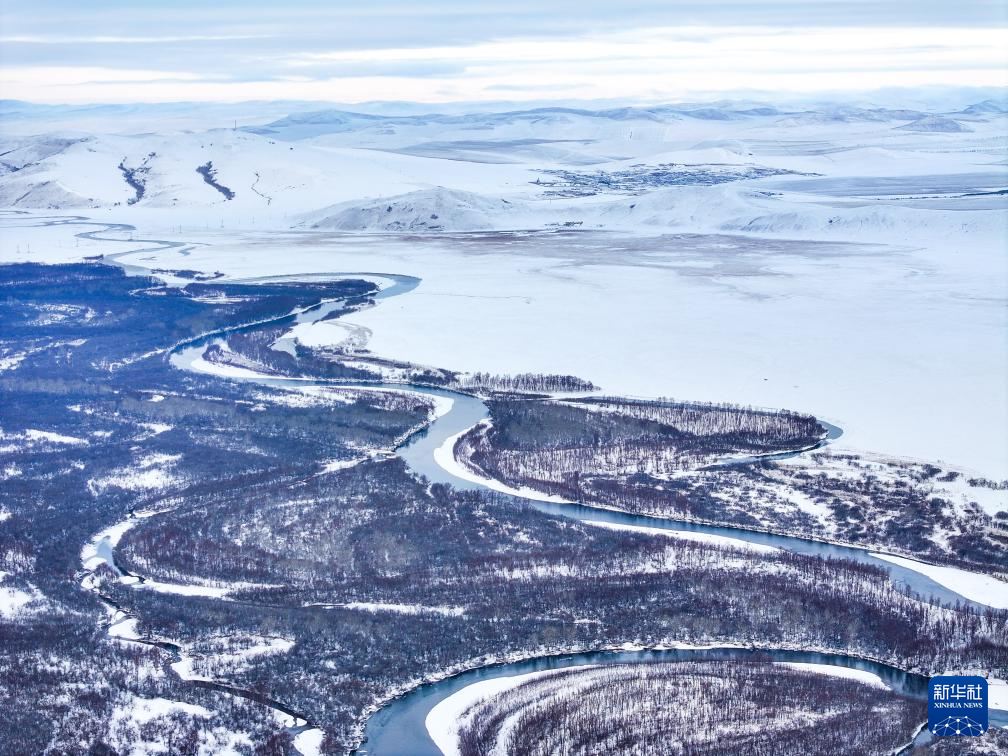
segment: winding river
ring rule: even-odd
[[[595,651],[543,657],[512,663],[492,664],[420,686],[382,707],[368,719],[359,754],[371,756],[436,756],[442,752],[430,737],[425,721],[432,708],[455,692],[485,680],[582,665],[684,660],[759,660],[812,663],[859,669],[876,674],[894,691],[921,698],[926,696],[928,678],[881,663],[850,656],[809,651],[718,647],[697,649]],[[704,534],[811,555],[848,558],[885,569],[895,583],[902,584],[924,597],[943,601],[975,604],[920,573],[873,557],[867,550],[825,542],[739,528],[708,525],[673,519],[642,516],[571,503],[557,503],[530,499],[531,506],[550,515],[574,518],[586,522]],[[488,489],[482,482],[458,476],[451,467],[440,464],[436,451],[452,444],[453,439],[489,417],[487,407],[480,399],[460,392],[423,386],[386,383],[345,384],[309,379],[246,375],[232,378],[272,387],[342,385],[365,389],[406,391],[451,400],[451,408],[396,451],[413,470],[432,481],[467,490]],[[194,364],[214,337],[208,337],[173,353],[171,360],[179,369],[196,370]],[[399,291],[383,290],[382,299],[413,288],[393,275],[376,273],[329,274],[392,279]],[[324,317],[331,307],[325,305],[288,318],[288,322],[310,322]],[[991,711],[990,723],[1008,727],[1008,712]],[[912,745],[922,745],[932,737],[925,728],[917,736]],[[829,426],[827,441],[839,437],[839,429]],[[732,460],[733,465],[754,460]],[[781,453],[776,458],[795,453]]]
[[[455,692],[481,680],[580,665],[691,659],[758,659],[787,662],[808,662],[855,668],[874,673],[895,690],[914,696],[926,695],[927,678],[887,665],[847,656],[790,650],[762,651],[726,647],[720,648],[628,651],[596,651],[485,666],[421,686],[389,703],[369,718],[365,731],[365,742],[359,752],[373,756],[407,753],[419,755],[441,753],[428,735],[424,721],[433,706]],[[530,504],[543,513],[587,522],[704,534],[810,555],[846,558],[885,569],[894,583],[904,585],[922,597],[948,603],[975,604],[919,572],[873,557],[866,549],[727,526],[714,526],[681,520],[636,515],[577,504],[530,500]],[[449,484],[460,489],[488,488],[477,479],[460,477],[452,469],[439,463],[435,452],[452,439],[488,417],[487,407],[480,399],[457,391],[402,384],[351,384],[355,388],[408,391],[452,400],[451,408],[397,450],[412,469],[432,481]],[[176,249],[182,252],[192,246],[177,241],[119,239],[99,235],[109,232],[133,233],[131,225],[89,222],[85,217],[40,219],[44,225],[96,225],[99,229],[78,234],[82,238],[119,243],[148,244],[153,246],[105,256],[105,260],[120,266],[129,274],[149,274],[149,269],[125,263],[121,258],[141,253]],[[352,277],[389,282],[375,298],[384,299],[408,293],[421,283],[416,277],[370,272],[333,272],[225,280],[230,283],[288,280],[334,279]],[[236,328],[201,337],[177,348],[171,355],[171,363],[181,369],[197,370],[194,364],[213,340]],[[244,328],[321,320],[334,306],[326,304]],[[317,385],[345,385],[316,379],[288,379],[252,374],[231,378],[268,386]],[[1008,727],[1008,712],[991,711],[991,723]],[[839,429],[830,425],[827,441],[839,435]],[[915,742],[920,743],[931,736],[925,729]],[[733,460],[736,465],[754,460]]]
[[[767,651],[726,647],[693,649],[641,650],[628,651],[622,650],[597,651],[544,657],[515,663],[503,663],[474,669],[437,682],[418,687],[398,698],[371,716],[367,723],[364,742],[357,752],[362,756],[398,756],[407,752],[413,756],[440,756],[442,752],[431,738],[426,725],[426,719],[432,708],[450,696],[472,685],[491,679],[510,677],[536,672],[588,665],[721,660],[790,662],[822,664],[861,670],[875,674],[892,690],[911,696],[924,698],[927,693],[928,678],[896,669],[890,666],[846,656],[813,652],[779,650]],[[926,740],[930,734],[925,728],[915,741],[918,745]]]

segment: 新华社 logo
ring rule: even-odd
[[[988,728],[988,685],[986,679],[980,676],[973,675],[932,677],[929,683],[929,713],[928,728],[934,736],[971,736],[982,735]]]

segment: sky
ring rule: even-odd
[[[867,92],[883,88],[1008,87],[1008,4],[1000,0],[899,0],[799,0],[679,2],[672,0],[583,0],[487,2],[483,0],[370,0],[366,2],[145,0],[141,1],[0,0],[0,98],[45,103],[114,103],[196,101],[300,100],[348,103],[388,100],[426,103],[560,100],[679,101],[751,93],[787,95],[822,92]]]

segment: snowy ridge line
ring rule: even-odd
[[[440,682],[472,671],[543,659],[552,659],[579,654],[632,651],[705,650],[743,650],[760,651],[809,652],[833,655],[856,661],[869,662],[885,666],[897,671],[925,679],[925,675],[918,671],[900,666],[897,662],[851,651],[819,646],[800,647],[783,644],[760,644],[724,642],[698,643],[670,641],[646,645],[629,642],[622,644],[608,644],[601,646],[566,646],[561,649],[545,647],[527,652],[515,652],[499,655],[485,655],[452,665],[441,672],[425,676],[396,687],[365,709],[360,722],[354,729],[356,743],[350,753],[355,756],[363,743],[364,729],[368,719],[394,701],[404,697],[422,686]]]
[[[1000,609],[1008,609],[1008,583],[986,573],[968,570],[954,565],[928,562],[908,553],[873,547],[842,540],[804,534],[799,536],[769,528],[747,525],[726,524],[686,514],[673,518],[649,513],[648,518],[665,521],[670,524],[669,530],[674,531],[673,523],[684,523],[795,538],[808,541],[856,549],[876,558],[890,562],[919,573],[957,594],[968,601]],[[485,471],[466,461],[459,461],[454,454],[454,447],[461,438],[481,426],[489,426],[491,421],[483,420],[449,438],[435,451],[434,459],[446,472],[489,489],[529,500],[565,504],[578,504],[585,507],[627,515],[624,510],[595,502],[572,502],[561,497],[544,494],[525,487],[519,489],[486,475]],[[992,604],[989,592],[981,587],[973,588],[970,584],[993,586],[997,592]],[[589,524],[597,525],[573,514],[573,518]],[[951,578],[940,571],[955,570]],[[967,587],[967,594],[959,590],[964,582]]]

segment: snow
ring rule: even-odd
[[[26,429],[22,432],[7,433],[0,429],[0,440],[9,441],[26,441],[30,443],[46,443],[75,446],[88,445],[88,440],[58,433],[36,429]],[[0,452],[17,450],[19,448],[15,443],[0,447]]]
[[[132,466],[120,468],[105,477],[88,480],[90,490],[97,495],[112,487],[135,491],[164,489],[180,479],[171,470],[183,455],[151,454],[146,456],[137,458]],[[154,423],[143,423],[140,427],[145,427],[153,436],[170,429],[172,427]]]
[[[194,370],[203,373],[226,378],[249,379],[257,379],[265,377],[276,380],[296,380],[298,379],[271,375],[267,376],[247,368],[207,361],[203,357],[199,357],[190,363],[189,367]]]
[[[953,481],[938,481],[934,483],[935,493],[945,498],[955,501],[961,505],[971,502],[976,503],[982,511],[991,516],[999,512],[1008,512],[1008,489],[991,488],[971,485],[969,481],[969,475],[967,471],[960,471],[962,474]]]
[[[371,332],[368,346],[375,354],[467,371],[569,373],[591,379],[611,393],[787,407],[838,419],[850,447],[924,459],[940,459],[998,478],[1008,474],[1008,440],[998,430],[1008,425],[1008,403],[999,381],[1008,371],[1003,342],[1006,315],[991,304],[1000,294],[996,282],[1004,279],[1003,232],[979,225],[985,213],[1001,217],[997,210],[944,213],[928,210],[926,231],[888,229],[885,224],[860,224],[843,233],[797,227],[787,231],[747,233],[747,239],[643,236],[626,232],[548,238],[531,236],[401,240],[389,237],[237,232],[192,232],[209,245],[192,250],[185,260],[157,252],[150,264],[222,269],[234,277],[326,270],[331,267],[384,268],[422,277],[421,288],[347,319]],[[694,202],[698,224],[711,209],[734,203],[753,219],[766,210],[745,205],[757,201],[730,188],[686,189],[667,199],[672,207]],[[790,201],[794,222],[825,211],[820,198]],[[235,377],[249,376],[243,369],[197,363],[196,367]],[[936,361],[934,344],[941,344],[942,359]],[[807,241],[783,243],[783,236]]]
[[[360,343],[361,335],[358,333],[361,329],[352,326],[344,321],[336,320],[321,321],[300,323],[291,328],[282,338],[293,338],[306,347],[315,348],[326,347],[330,348],[337,347],[345,348],[356,343]],[[362,339],[366,343],[366,335]]]
[[[365,602],[349,602],[341,604],[312,604],[308,606],[318,606],[335,607],[373,612],[391,612],[403,614],[437,614],[443,616],[461,617],[466,613],[464,607],[393,603]]]
[[[0,358],[0,372],[16,369],[29,354],[22,352]]]
[[[333,460],[323,463],[322,470],[323,473],[330,473],[351,468],[367,460],[369,458],[365,457],[363,458],[359,458],[347,460]]]
[[[231,592],[252,587],[264,587],[258,584],[236,582],[219,585],[209,585],[193,583],[178,583],[149,578],[141,579],[135,576],[120,574],[114,562],[114,552],[124,534],[137,525],[142,519],[159,513],[153,510],[148,510],[109,526],[95,534],[81,549],[81,562],[85,570],[92,572],[103,564],[114,570],[119,576],[119,582],[135,588],[176,595],[226,599]],[[154,463],[162,462],[163,458],[171,455],[152,455]],[[86,588],[91,587],[91,576],[87,576],[82,584]]]
[[[32,429],[25,430],[25,436],[31,440],[44,441],[61,444],[74,445],[82,445],[88,442],[84,439],[61,434]]]
[[[554,495],[545,494],[524,486],[515,488],[493,478],[479,475],[456,459],[454,453],[454,448],[457,441],[472,428],[462,431],[446,439],[443,444],[434,451],[434,460],[442,469],[455,476],[470,482],[477,483],[495,491],[537,501],[560,503],[571,503],[570,501]],[[484,425],[488,421],[481,421]]]
[[[233,277],[320,272],[337,267],[412,273],[424,279],[420,290],[349,319],[372,332],[370,347],[379,354],[463,370],[566,372],[590,378],[614,393],[731,401],[799,409],[839,418],[853,447],[955,462],[1001,478],[1008,468],[1004,435],[1008,406],[998,381],[1005,373],[1004,312],[996,306],[1004,276],[1004,204],[959,199],[953,208],[877,194],[879,201],[850,201],[841,188],[823,194],[813,177],[764,180],[707,186],[675,186],[632,196],[545,199],[534,182],[543,168],[591,163],[611,172],[637,162],[748,163],[819,173],[826,179],[860,178],[867,187],[895,176],[912,188],[915,175],[946,177],[983,174],[1005,183],[992,140],[1000,138],[1004,120],[988,115],[970,124],[976,133],[922,134],[896,129],[908,121],[855,122],[824,112],[727,121],[621,122],[579,116],[538,125],[515,118],[483,117],[480,148],[472,146],[472,126],[409,123],[388,134],[352,121],[294,149],[248,133],[183,136],[174,143],[158,135],[111,139],[107,154],[117,162],[129,147],[138,157],[157,150],[165,194],[110,214],[171,236],[169,227],[183,225],[181,239],[208,242],[180,259],[174,251],[152,253],[150,265],[221,269]],[[284,214],[307,213],[306,223],[353,214],[357,228],[545,228],[547,223],[580,222],[581,234],[539,239],[530,234],[410,239],[285,232]],[[240,191],[233,202],[221,203],[186,163],[187,156],[210,154],[222,180]],[[66,231],[19,230],[12,240],[32,237],[34,254],[66,258]],[[50,172],[63,177],[85,168],[74,155],[97,147],[84,143],[56,156]],[[339,326],[321,325],[298,329],[308,343],[340,343]],[[720,237],[655,236],[656,233],[742,234],[749,246]],[[258,171],[271,204],[248,190]],[[98,167],[116,197],[122,176]],[[561,145],[520,142],[543,137],[582,140]],[[220,233],[205,228],[207,215],[227,226]],[[921,123],[944,123],[955,118],[922,114]],[[427,150],[424,157],[396,153],[418,145]],[[585,231],[601,225],[610,233],[597,237]],[[354,176],[352,181],[331,182],[331,175]],[[491,152],[502,162],[476,162]],[[307,125],[289,123],[277,129],[304,129]],[[171,196],[179,205],[157,210]]]
[[[640,526],[613,523],[590,519],[581,521],[587,525],[615,530],[665,536],[701,543],[723,548],[738,548],[763,553],[769,553],[780,552],[779,548],[768,545],[753,543],[741,539],[712,534],[667,528]]]
[[[884,688],[888,690],[889,688],[878,675],[864,670],[826,664],[791,662],[775,662],[780,665],[799,670],[812,672],[820,674],[851,679],[871,686]]]
[[[230,730],[222,726],[212,726],[217,714],[203,706],[159,697],[147,698],[124,692],[117,695],[108,730],[108,740],[115,752],[130,756],[148,756],[165,752],[164,732],[175,726],[176,717],[198,721],[192,723],[196,728],[198,740],[194,753],[233,756],[251,751],[252,742],[247,734]],[[155,725],[155,729],[149,729],[144,725]]]
[[[137,620],[121,613],[116,610],[107,630],[108,637],[125,640],[137,640],[141,637],[137,629]]]
[[[134,721],[143,724],[158,717],[169,715],[174,712],[180,712],[198,717],[209,718],[213,716],[212,712],[202,706],[175,701],[159,697],[150,699],[134,697],[131,707],[127,710],[120,710],[113,714],[113,721],[117,718],[128,717]]]
[[[125,468],[112,475],[92,481],[93,486],[99,491],[111,486],[133,491],[165,489],[176,481],[175,477],[165,470],[157,468],[142,470]]]
[[[304,756],[321,756],[321,747],[325,735],[323,731],[317,728],[313,728],[304,731],[295,736],[293,740],[294,748]]]
[[[445,756],[461,756],[458,744],[458,728],[463,714],[469,707],[482,699],[497,695],[532,680],[549,674],[553,671],[547,670],[519,675],[507,676],[480,681],[467,686],[447,697],[432,708],[425,719],[425,725],[431,738]],[[591,665],[567,668],[570,670],[591,669]]]
[[[258,658],[269,655],[289,652],[294,645],[294,641],[284,638],[244,635],[236,635],[210,639],[210,649],[203,648],[197,653],[191,646],[184,646],[180,652],[180,660],[170,665],[173,671],[183,680],[194,680],[213,681],[215,677],[204,674],[197,670],[208,668],[228,676],[232,676],[245,670]],[[286,716],[277,711],[279,717]]]
[[[422,262],[395,249],[391,255],[410,258],[407,271],[424,276],[423,296],[403,297],[401,306],[358,313],[351,319],[373,331],[370,348],[378,354],[465,370],[561,372],[586,377],[613,394],[659,396],[793,408],[839,419],[845,431],[844,445],[959,463],[999,477],[1005,474],[1008,444],[999,429],[1008,426],[1008,407],[998,384],[1008,370],[1003,344],[1003,316],[975,302],[974,297],[997,296],[978,276],[999,275],[996,264],[977,259],[998,242],[982,242],[953,261],[944,251],[920,253],[918,261],[863,248],[832,259],[807,245],[808,255],[765,256],[755,248],[742,259],[716,263],[715,253],[688,239],[649,243],[609,239],[608,244],[641,249],[639,254],[612,252],[605,263],[570,265],[569,257],[595,255],[576,242],[565,242],[568,259],[552,259],[488,248],[475,263],[444,245]],[[962,374],[951,366],[960,364],[979,384],[962,385]],[[934,361],[931,338],[942,344],[943,360]],[[707,273],[700,268],[706,257],[720,268]],[[751,265],[768,271],[767,275],[741,273]],[[909,412],[909,407],[927,405],[929,413]],[[949,311],[934,305],[935,296],[948,303]],[[877,279],[866,296],[866,279]],[[904,283],[914,276],[919,290]]]
[[[290,391],[306,395],[304,401],[289,397],[280,400],[295,406],[306,406],[305,402],[312,402],[307,397],[327,397],[331,400],[339,400],[340,395],[351,396],[356,392],[366,391],[402,395],[421,399],[431,406],[431,421],[448,414],[455,402],[451,397],[428,394],[420,394],[405,388],[401,389],[381,386],[334,384],[331,390],[325,387],[311,386],[291,386]],[[186,363],[188,368],[204,373],[221,377],[252,380],[267,378],[273,380],[299,380],[292,377],[266,375],[247,368],[210,362],[200,356]],[[342,470],[343,461],[325,463],[337,466],[325,471]]]
[[[0,617],[9,620],[27,612],[34,603],[44,601],[44,596],[33,588],[29,591],[25,591],[12,586],[0,585]],[[0,572],[0,583],[7,573]]]
[[[832,510],[824,503],[814,501],[805,493],[791,486],[776,486],[777,492],[793,503],[799,510],[817,519],[821,522],[829,522],[833,516]]]
[[[418,276],[423,284],[411,293],[336,321],[296,325],[291,337],[311,346],[370,350],[373,354],[464,371],[568,373],[592,380],[613,394],[730,402],[793,409],[837,419],[847,448],[946,463],[996,479],[1008,477],[1008,354],[1004,284],[1008,272],[1005,198],[958,195],[1006,185],[1003,149],[1005,117],[989,109],[870,120],[826,106],[784,115],[738,116],[725,104],[718,121],[648,112],[616,119],[592,114],[477,114],[453,121],[414,119],[390,124],[351,116],[285,119],[257,131],[201,131],[188,114],[185,133],[155,133],[177,125],[145,123],[139,113],[125,113],[131,134],[37,135],[54,129],[125,129],[121,121],[69,120],[54,110],[48,125],[33,119],[5,157],[21,168],[0,176],[0,205],[40,210],[4,221],[0,261],[78,261],[85,255],[128,250],[142,245],[72,238],[83,226],[30,227],[40,215],[72,211],[138,226],[138,236],[190,242],[189,249],[147,250],[124,260],[142,266],[223,271],[227,280],[261,276],[317,276],[331,270],[377,270]],[[602,186],[594,197],[548,196],[544,169],[626,171],[636,164],[750,165],[813,173],[719,184],[652,187],[627,195]],[[1008,609],[1008,584],[988,576],[883,554],[874,556],[918,571],[974,601]],[[961,507],[974,500],[988,514],[1008,509],[1005,490],[969,486],[967,476],[934,487]],[[144,491],[170,483],[169,462],[138,464],[99,484]],[[453,459],[458,434],[435,451],[436,463],[461,478],[525,498],[560,500],[484,478]],[[136,520],[123,521],[97,534],[80,552],[86,570],[110,563],[112,550]],[[129,581],[148,590],[223,598],[232,587]],[[138,165],[152,154],[144,199],[136,204],[117,164]],[[35,429],[0,438],[23,444],[84,445],[82,438]],[[356,602],[362,611],[461,612],[462,608]],[[193,367],[225,378],[258,378],[252,370],[197,359]],[[0,603],[4,615],[28,608],[27,590],[2,585]],[[193,170],[209,161],[236,198],[226,201]],[[118,617],[109,632],[117,637],[136,635],[135,620]],[[677,531],[634,528],[730,545],[736,540]],[[15,370],[30,352],[2,353],[0,370]],[[823,506],[796,496],[796,509],[821,519]],[[136,704],[140,719],[175,702]],[[40,313],[44,323],[72,316],[70,309]],[[299,733],[309,753],[320,732]],[[990,694],[1007,707],[1002,680]],[[451,405],[436,399],[435,415]]]
[[[140,426],[150,431],[151,435],[158,435],[173,429],[172,425],[161,423],[141,423]]]
[[[127,519],[103,529],[93,536],[90,542],[84,545],[81,552],[81,561],[86,570],[93,571],[101,564],[105,564],[112,569],[116,569],[111,557],[112,553],[124,534],[138,523],[138,519]]]
[[[943,586],[972,601],[999,609],[1008,609],[1008,583],[984,574],[972,572],[956,567],[934,565],[907,558],[871,551],[872,556],[921,573]]]

